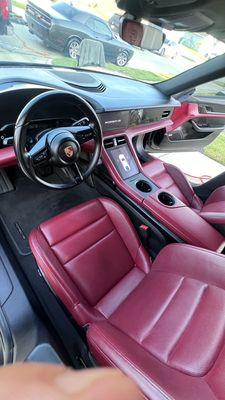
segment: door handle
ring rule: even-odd
[[[218,126],[212,127],[214,126],[203,127],[199,126],[196,122],[192,120],[191,122],[194,129],[198,132],[205,133],[203,132],[208,133],[210,133],[211,132],[224,130],[225,126]]]

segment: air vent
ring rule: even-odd
[[[126,144],[126,140],[124,136],[121,136],[117,138],[116,137],[118,147],[120,145]]]
[[[169,116],[171,112],[172,111],[166,110],[164,112],[163,110],[162,117],[163,118],[165,118],[169,117]]]
[[[84,90],[90,92],[102,93],[106,90],[106,86],[102,83],[98,86],[96,87],[92,87],[77,85],[73,83],[66,81],[64,81],[64,82],[73,87],[79,89]]]
[[[120,137],[109,138],[104,140],[104,145],[106,149],[115,147],[120,146],[126,144],[126,140],[124,136],[120,136]]]
[[[108,138],[110,139],[105,139],[104,141],[104,145],[106,149],[114,147],[114,138]]]

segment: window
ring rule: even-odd
[[[69,19],[72,19],[76,13],[76,9],[67,4],[62,2],[63,3],[57,3],[52,6],[53,9],[65,17]]]
[[[215,80],[205,84],[200,85],[197,87],[195,92],[194,95],[197,96],[223,97],[225,97],[225,78],[220,78],[222,79]],[[224,113],[225,111],[225,106],[224,108]]]
[[[97,33],[102,35],[105,36],[111,37],[111,32],[107,25],[99,20],[94,18],[90,18],[87,23],[87,24],[90,28],[91,29]]]

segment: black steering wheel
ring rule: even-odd
[[[14,147],[18,162],[22,170],[27,177],[44,185],[50,188],[57,189],[64,189],[73,187],[83,182],[92,172],[98,163],[101,152],[102,142],[102,131],[100,122],[93,108],[84,99],[77,95],[63,91],[53,91],[53,90],[41,94],[32,99],[24,108],[20,114],[16,123],[14,141]],[[34,146],[28,151],[27,146],[27,131],[34,115],[43,107],[47,110],[51,103],[58,107],[69,102],[77,109],[81,110],[84,117],[79,121],[71,126],[53,129],[48,129],[40,134]],[[85,171],[81,171],[77,163],[81,152],[81,145],[93,139],[95,143],[91,161],[90,159]],[[62,174],[57,174],[57,178],[62,182],[55,181],[56,177],[54,174],[54,182],[48,182],[40,172],[44,167],[51,167],[55,170],[59,170]],[[67,182],[61,177],[66,174]]]

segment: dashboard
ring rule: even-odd
[[[85,72],[68,69],[47,67],[46,68],[26,67],[0,67],[0,150],[13,147],[15,124],[20,113],[27,103],[39,94],[51,90],[66,90],[77,94],[81,96],[92,105],[99,117],[104,135],[108,135],[134,128],[147,127],[153,124],[169,121],[175,107],[179,107],[180,103],[172,98],[168,98],[153,86],[146,83],[136,81],[122,77],[89,71]],[[71,126],[84,117],[87,117],[87,123],[91,122],[88,116],[83,114],[82,110],[67,103],[60,106],[51,106],[40,109],[32,116],[32,120],[27,129],[27,148],[30,149],[41,135],[48,130],[61,126]]]

